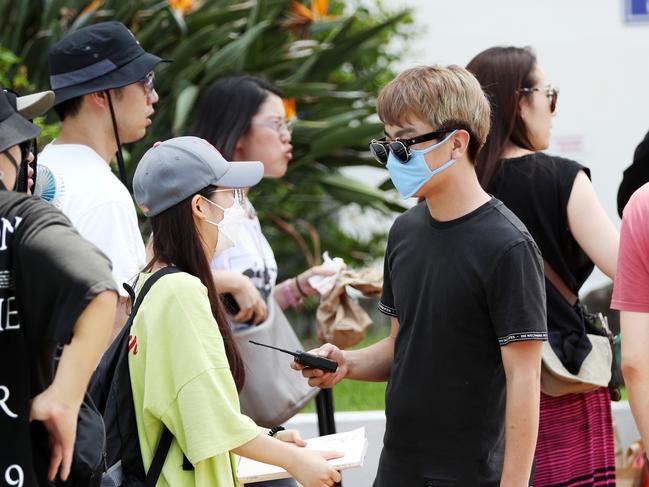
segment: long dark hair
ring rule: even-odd
[[[226,77],[218,80],[209,87],[199,104],[197,117],[191,134],[205,139],[218,149],[227,160],[232,160],[237,141],[250,129],[251,120],[265,101],[271,92],[281,97],[281,92],[264,79],[248,75]]]
[[[245,380],[245,372],[243,363],[214,285],[209,263],[205,255],[199,234],[193,221],[191,205],[192,196],[151,218],[151,224],[153,232],[153,257],[144,270],[149,272],[156,262],[160,262],[174,265],[183,271],[199,278],[207,289],[212,313],[217,323],[224,342],[226,354],[235,383],[239,392],[242,390]],[[197,193],[207,198],[216,188],[209,187]]]
[[[529,47],[493,47],[480,53],[469,62],[467,68],[479,81],[491,104],[492,118],[491,128],[485,144],[476,159],[476,170],[481,184],[486,190],[492,178],[499,168],[505,146],[509,142],[528,150],[534,150],[525,125],[519,113],[520,88],[532,88],[536,81],[532,74],[536,62],[536,56]]]

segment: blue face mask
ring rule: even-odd
[[[451,159],[439,167],[434,170],[430,169],[425,160],[425,155],[445,143],[455,132],[454,131],[441,141],[426,148],[420,150],[410,149],[410,158],[405,164],[399,161],[391,151],[386,164],[391,180],[398,191],[403,198],[411,198],[431,177],[448,168],[456,162],[456,159]]]

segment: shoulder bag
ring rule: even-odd
[[[273,350],[251,344],[249,339],[292,351],[301,350],[302,346],[292,327],[271,292],[268,301],[268,318],[258,325],[239,330],[233,333],[245,367],[246,380],[240,395],[241,412],[250,417],[260,426],[271,427],[281,424],[292,417],[306,406],[308,402],[316,396],[320,389],[310,387],[302,374],[292,369],[286,355]]]
[[[610,340],[610,333],[606,319],[601,313],[593,314],[583,310],[586,318],[590,323],[589,328],[600,331],[602,333],[586,333],[592,348],[584,360],[577,375],[568,371],[554,351],[548,341],[543,343],[542,354],[541,385],[542,392],[551,396],[559,396],[571,393],[585,393],[599,388],[608,386],[611,379],[612,358],[613,358]],[[549,264],[544,259],[544,272],[547,279],[573,308],[581,306],[577,296],[572,292]]]

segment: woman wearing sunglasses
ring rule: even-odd
[[[476,167],[482,185],[490,193],[504,202],[524,223],[539,246],[545,262],[546,276],[554,272],[575,297],[595,266],[612,278],[616,274],[618,234],[603,209],[591,184],[589,169],[574,161],[541,152],[548,148],[557,101],[558,90],[550,85],[546,74],[537,63],[534,53],[528,48],[494,47],[480,53],[466,66],[480,81],[491,102],[493,122],[486,144],[477,158]],[[609,390],[603,387],[588,392],[551,396],[542,393],[539,433],[536,454],[535,487],[554,485],[615,485],[614,441]],[[565,314],[566,299],[547,276],[546,283],[549,342],[567,369],[578,370],[588,349],[583,320],[578,320],[570,308]]]
[[[226,159],[234,161],[259,160],[264,164],[264,177],[274,179],[284,177],[292,156],[291,133],[292,125],[287,116],[280,92],[263,79],[247,75],[221,78],[207,90],[198,109],[198,116],[192,133],[207,140],[220,150]],[[247,202],[245,219],[236,246],[221,253],[212,263],[219,292],[233,294],[236,304],[232,319],[239,324],[260,324],[267,316],[267,301],[271,292],[282,309],[299,305],[304,297],[318,294],[308,283],[309,276],[330,274],[318,266],[308,269],[296,276],[276,285],[278,268],[272,249],[263,233],[254,208]]]

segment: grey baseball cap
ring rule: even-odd
[[[147,217],[155,216],[209,186],[215,186],[231,188],[244,188],[254,186],[262,179],[264,171],[263,163],[256,161],[246,161],[228,162],[219,151],[206,140],[192,136],[182,136],[155,143],[144,155],[137,166],[134,176],[133,185],[135,200]]]

